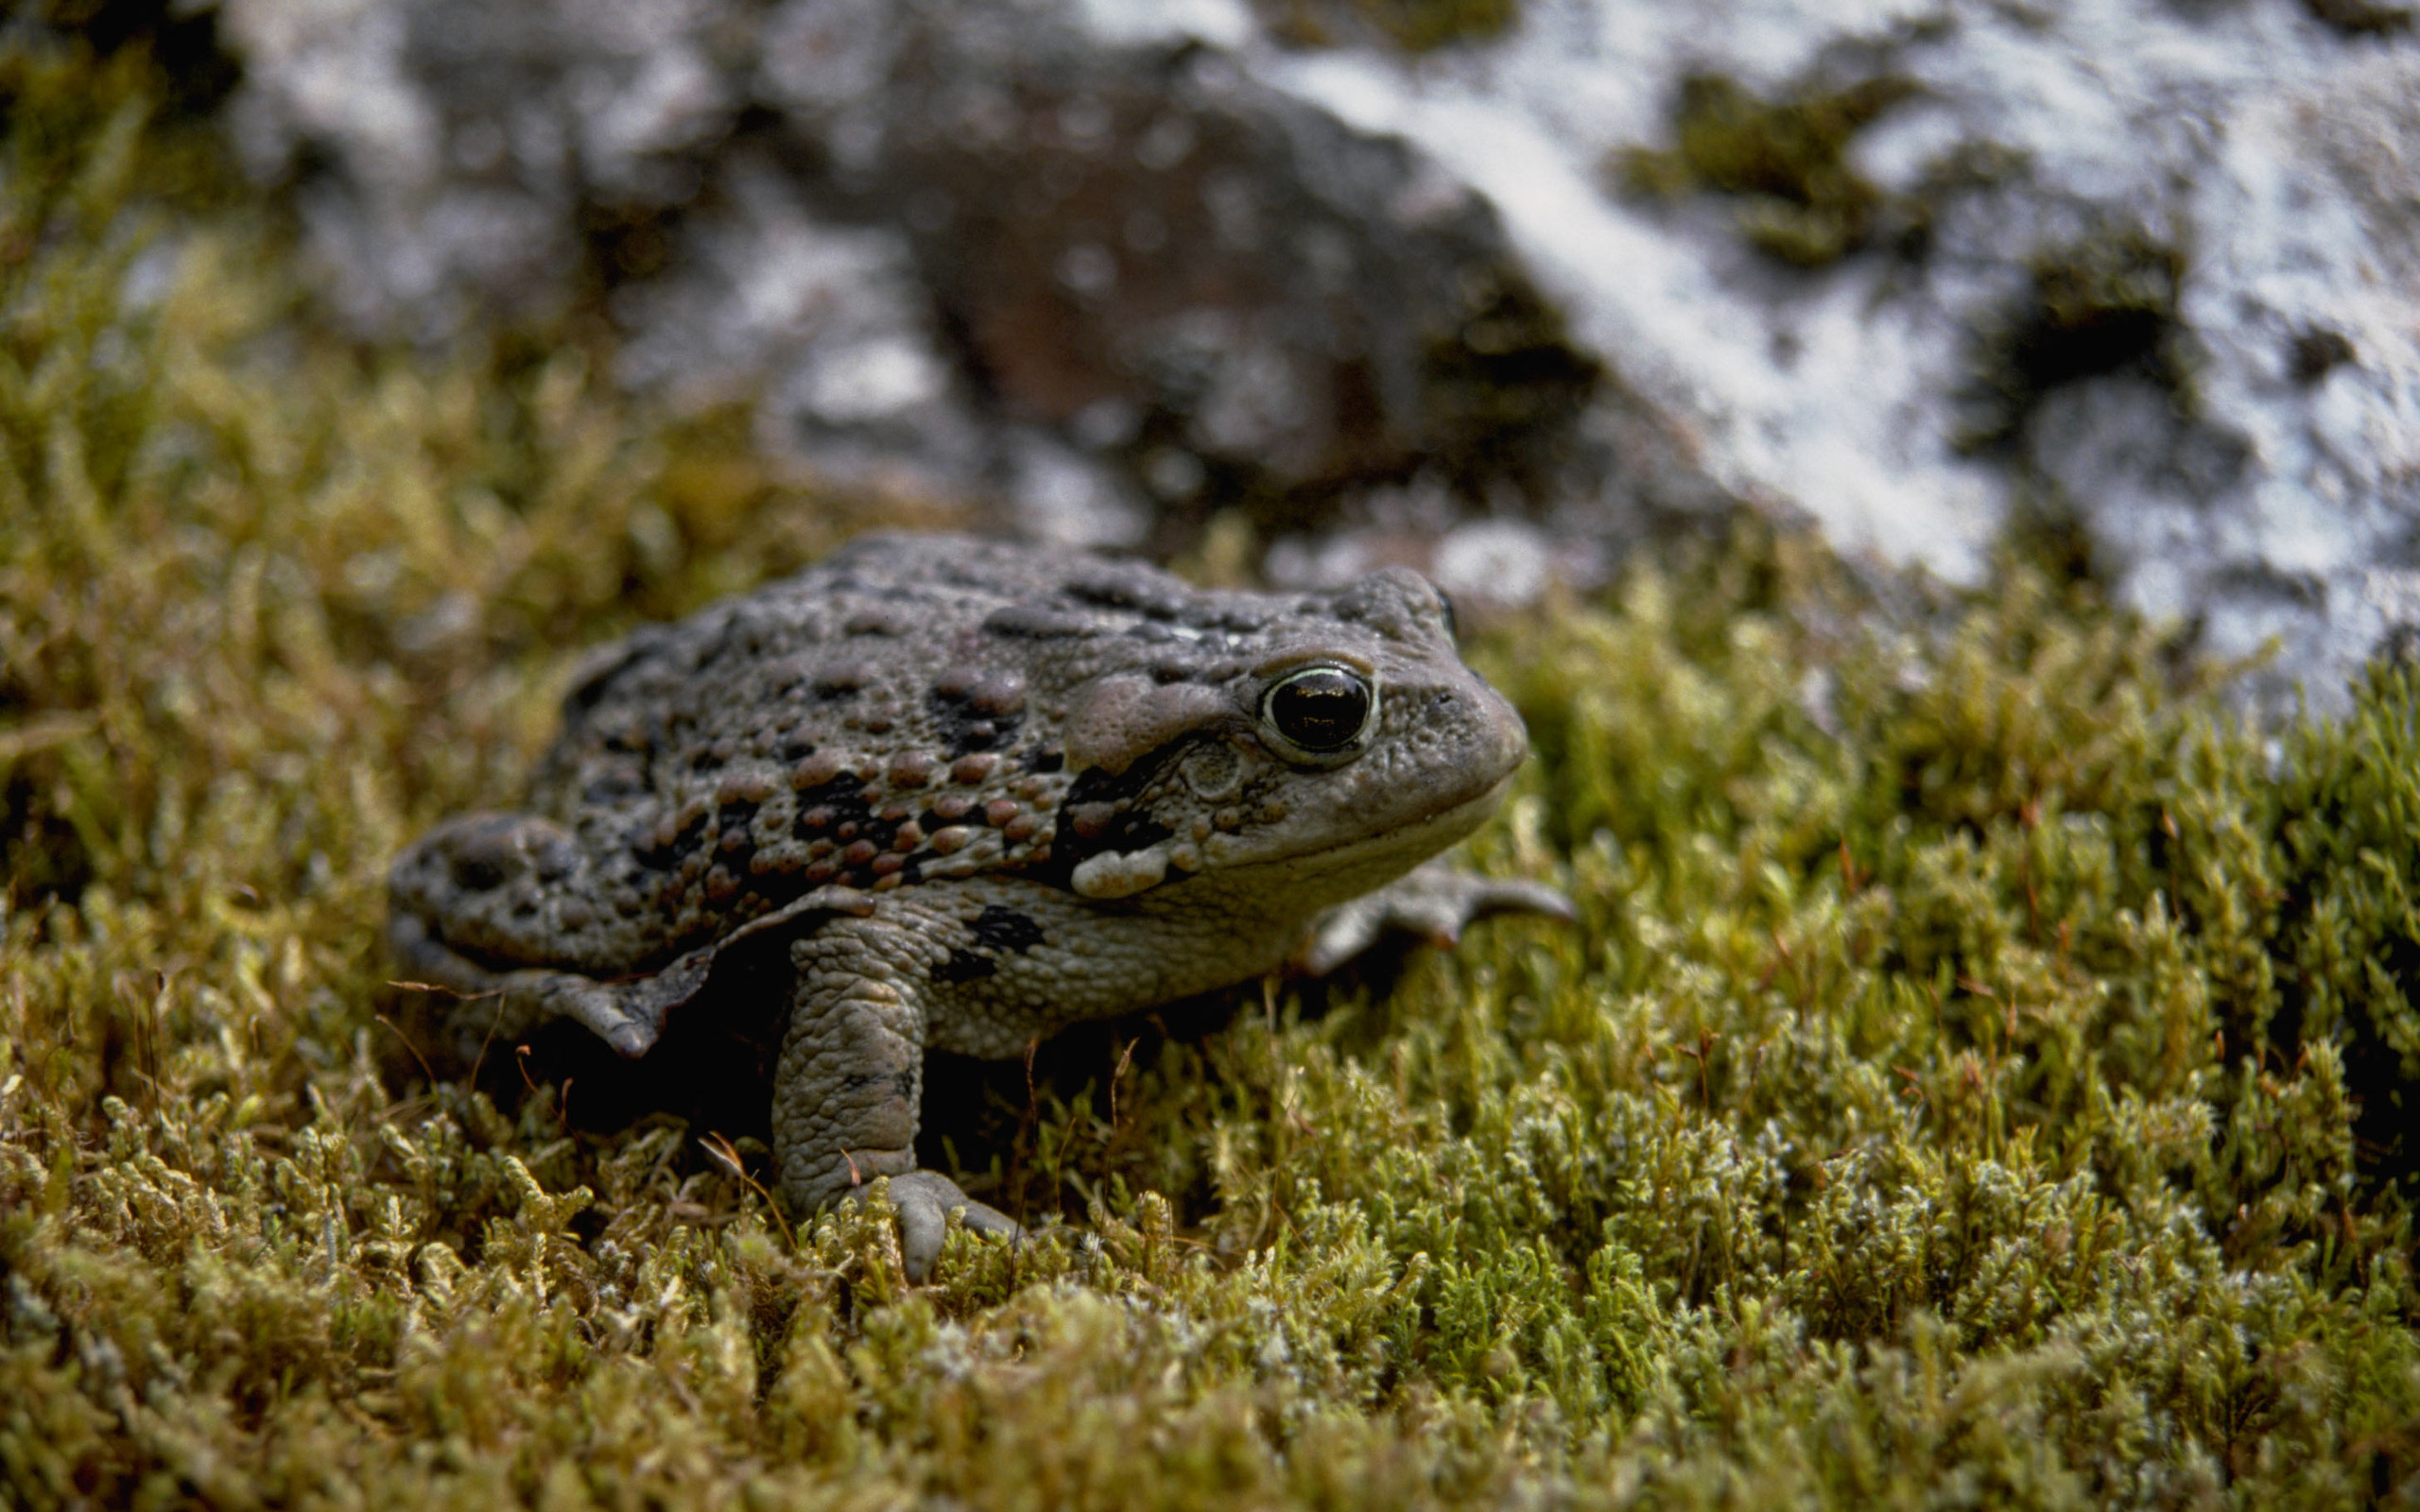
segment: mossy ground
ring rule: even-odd
[[[508,793],[547,733],[554,690],[586,644],[784,570],[858,524],[840,504],[785,491],[720,437],[630,413],[573,351],[419,359],[298,338],[274,232],[239,201],[172,193],[175,134],[145,125],[146,71],[10,56],[0,315],[0,1499],[12,1505],[643,1506],[2353,1506],[2420,1502],[2420,1399],[2402,1125],[2419,1058],[2412,888],[2420,865],[2420,679],[2385,668],[2335,730],[2243,730],[2157,636],[2014,558],[1982,595],[1858,591],[1808,542],[1754,533],[1637,569],[1604,601],[1564,604],[1473,648],[1530,716],[1540,759],[1476,861],[1566,884],[1582,924],[1498,923],[1374,981],[1203,1009],[1191,1031],[1120,1025],[1003,1097],[994,1134],[953,1149],[970,1182],[1046,1225],[1019,1251],[956,1239],[934,1285],[908,1288],[878,1210],[791,1230],[685,1126],[581,1130],[544,1082],[504,1112],[458,1075],[425,1074],[379,944],[386,861],[436,816]]]

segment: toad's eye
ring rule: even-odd
[[[1436,590],[1443,621],[1449,640],[1459,648],[1460,644],[1459,617],[1452,597],[1441,588]]]
[[[1305,667],[1288,675],[1270,689],[1263,702],[1263,720],[1285,743],[1304,752],[1322,756],[1340,752],[1357,742],[1368,729],[1375,705],[1374,688],[1366,677],[1343,667],[1322,664]]]

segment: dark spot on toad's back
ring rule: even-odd
[[[690,842],[704,827],[707,813],[703,805],[691,803],[674,815],[666,815],[633,837],[631,848],[633,856],[644,864],[660,869],[671,867],[687,851]]]
[[[937,972],[942,980],[952,984],[962,984],[995,975],[997,971],[996,963],[986,955],[962,949],[953,949]]]
[[[1004,949],[1022,954],[1044,942],[1045,935],[1040,925],[1027,914],[1004,905],[987,905],[968,927],[978,943],[995,950]]]
[[[799,813],[793,828],[802,837],[829,831],[844,840],[852,838],[872,823],[873,816],[865,786],[854,773],[841,773],[824,783],[803,791],[798,795]]]
[[[1015,731],[1023,717],[1014,712],[992,712],[979,701],[988,685],[980,681],[963,693],[953,693],[947,685],[936,685],[926,699],[937,741],[952,760],[990,749]],[[994,698],[994,709],[1003,700]],[[1021,690],[1015,699],[1022,701]]]

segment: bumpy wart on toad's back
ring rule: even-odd
[[[1518,715],[1458,657],[1448,605],[1414,573],[1386,570],[1329,593],[1204,592],[1146,566],[959,537],[866,538],[803,575],[608,647],[577,681],[524,811],[459,816],[424,836],[393,866],[390,941],[408,971],[471,993],[502,992],[505,1034],[554,1014],[575,1018],[630,1057],[647,1053],[673,1013],[715,1012],[714,960],[742,938],[785,947],[793,969],[789,1020],[772,1088],[775,1150],[785,1201],[809,1212],[888,1175],[911,1274],[928,1267],[952,1208],[981,1230],[1014,1227],[912,1159],[924,1049],[1008,1057],[1072,1022],[1127,1012],[1264,973],[1292,957],[1322,969],[1388,927],[1449,938],[1469,917],[1506,908],[1563,912],[1551,891],[1421,866],[1492,813],[1526,746]]]

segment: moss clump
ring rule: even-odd
[[[2011,362],[2017,377],[2036,388],[2147,361],[2164,361],[2162,343],[2176,322],[2176,301],[2185,268],[2181,251],[2137,228],[2117,228],[2104,234],[2036,255],[2032,264],[2032,301],[2011,342]]]
[[[2342,1043],[2348,1087],[2361,1108],[2353,1131],[2362,1162],[2412,1195],[2420,1166],[2420,1138],[2411,1133],[2420,1087],[2420,667],[2400,660],[2374,666],[2355,714],[2341,724],[2298,729],[2282,754],[2277,803],[2278,859],[2274,902],[2279,919],[2274,998],[2254,1000],[2248,1030],[2258,1043]]]
[[[2074,244],[2037,254],[2032,261],[2032,298],[2007,343],[2011,373],[2028,391],[2037,391],[2072,379],[2137,368],[2172,385],[2180,380],[2169,343],[2177,325],[2177,301],[2186,262],[2179,249],[2135,227],[2121,227]]]
[[[1371,33],[1400,49],[1416,54],[1464,42],[1484,42],[1509,30],[1518,16],[1517,0],[1257,0],[1257,6],[1274,36],[1298,46],[1331,46]]]
[[[1769,102],[1724,76],[1700,75],[1684,78],[1673,118],[1678,144],[1668,151],[1633,147],[1616,154],[1612,166],[1618,182],[1630,192],[1672,197],[1706,189],[1737,198],[1740,232],[1759,250],[1795,266],[1823,266],[1864,247],[1874,237],[1886,207],[1885,196],[1850,165],[1848,148],[1857,132],[1917,90],[1913,82],[1891,75],[1863,79],[1843,87],[1808,86]]]
[[[835,1505],[2298,1506],[2407,1504],[2420,1482],[2420,1372],[2405,1203],[2369,1119],[2410,1077],[2414,679],[2384,671],[2339,730],[2291,731],[2277,761],[2139,627],[2012,560],[1990,593],[1876,611],[1806,541],[1747,535],[1474,647],[1530,716],[1541,760],[1476,859],[1568,885],[1585,925],[1491,924],[1452,956],[1420,954],[1383,997],[1348,983],[1163,1034],[1113,1025],[957,1149],[968,1180],[1045,1226],[1020,1251],[954,1240],[934,1285],[908,1288],[880,1208],[789,1230],[698,1129],[657,1119],[600,1134],[563,1120],[579,1089],[540,1082],[510,1108],[422,1069],[378,946],[386,859],[431,816],[510,793],[547,730],[554,688],[589,641],[776,571],[854,524],[833,502],[785,495],[711,432],[669,433],[599,391],[578,354],[470,355],[441,369],[291,339],[277,248],[237,213],[176,218],[149,192],[140,73],[122,77],[47,185],[12,176],[6,214],[48,229],[1,268],[0,794],[0,1498],[11,1505]]]
[[[1960,439],[1971,449],[1995,445],[2015,438],[2047,392],[2070,382],[2111,374],[2133,374],[2186,400],[2190,378],[2177,342],[2177,301],[2187,265],[2183,250],[2138,226],[2118,224],[2036,253],[2031,260],[2031,284],[2025,296],[1997,326],[1980,335],[1972,395],[1977,418]]]
[[[2378,4],[2372,0],[2305,0],[2305,9],[2324,25],[2345,34],[2359,36],[2380,36],[2397,34],[2411,29],[2414,22],[2414,13],[2411,8]]]

